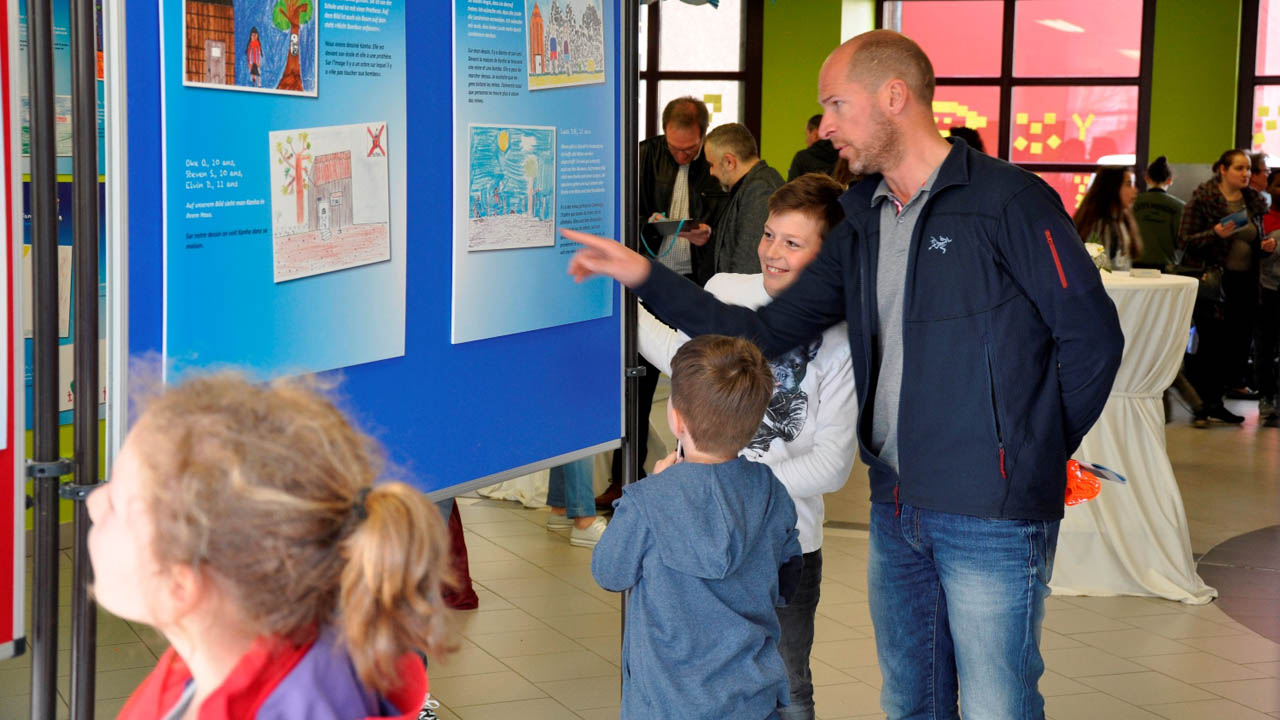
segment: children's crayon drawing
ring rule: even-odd
[[[530,90],[536,90],[605,82],[605,34],[601,0],[527,0],[526,5],[527,14],[528,84]]]
[[[313,96],[317,95],[317,75],[318,53],[317,31],[319,11],[318,0],[183,0],[185,65],[184,84],[189,86]]]
[[[274,282],[280,282],[390,260],[388,160],[389,147],[386,123],[380,122],[363,124],[280,131],[269,133]]]
[[[553,246],[555,242],[556,171],[556,129],[548,127],[471,125],[470,129],[469,223],[467,245],[468,251]]]

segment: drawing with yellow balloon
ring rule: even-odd
[[[471,125],[469,129],[469,198],[467,251],[482,251],[554,246],[556,205],[556,129],[551,127]]]

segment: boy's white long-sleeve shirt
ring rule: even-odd
[[[826,330],[819,341],[770,361],[778,384],[763,423],[753,442],[740,455],[768,465],[784,486],[796,505],[799,540],[805,554],[821,548],[825,510],[822,495],[841,489],[850,474],[857,449],[856,430],[857,402],[846,323],[841,323]],[[638,332],[640,354],[661,371],[670,375],[671,358],[689,336],[664,324],[641,307]],[[720,273],[710,278],[705,289],[722,301],[755,309],[770,302],[761,274]]]

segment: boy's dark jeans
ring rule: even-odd
[[[790,692],[790,705],[779,709],[779,717],[783,720],[811,720],[815,719],[812,679],[810,669],[810,654],[814,637],[814,621],[819,600],[822,571],[822,553],[819,549],[804,555],[804,563],[796,593],[789,605],[776,610],[781,629],[779,651],[787,669]]]

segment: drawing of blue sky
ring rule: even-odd
[[[555,189],[555,137],[553,128],[472,126],[470,137],[470,193],[473,198],[480,198],[488,206],[498,195],[507,200],[507,213],[520,206],[527,207],[530,193],[551,195]],[[500,214],[505,210],[491,208],[484,214]]]

